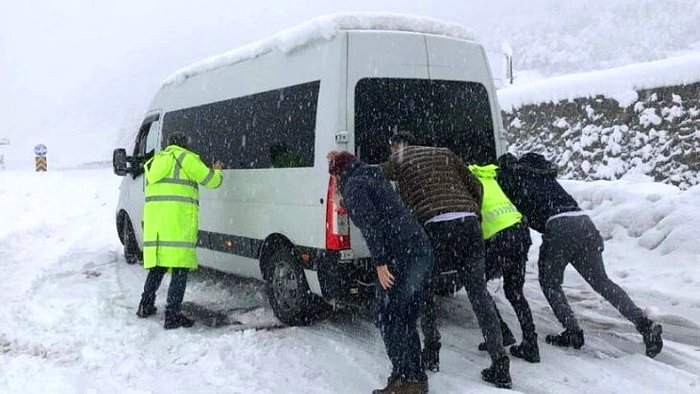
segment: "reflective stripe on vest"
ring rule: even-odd
[[[181,202],[193,204],[198,206],[198,200],[190,197],[186,197],[173,195],[159,195],[157,196],[149,196],[145,198],[145,202]]]
[[[499,216],[504,215],[510,213],[519,213],[516,207],[511,203],[510,205],[497,208],[487,212],[482,212],[482,221],[489,221],[493,220]]]
[[[159,181],[155,183],[160,183],[175,184],[188,186],[196,188],[199,187],[197,183],[193,181],[183,179],[169,178],[164,178]]]
[[[207,185],[213,178],[215,174],[215,171],[212,169],[210,169],[208,174],[202,182],[200,182],[204,185]]]
[[[145,241],[143,244],[144,247],[172,247],[185,248],[196,249],[196,243],[192,242],[165,241]]]
[[[176,159],[175,167],[174,172],[173,178],[176,179],[180,179],[180,173],[182,168],[182,164],[181,164],[185,157],[187,153],[188,152],[182,152]]]

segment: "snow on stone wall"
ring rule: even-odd
[[[674,86],[636,90],[637,99],[625,104],[606,95],[524,105],[514,109],[506,107],[503,113],[506,140],[512,153],[519,154],[531,151],[539,152],[558,163],[564,178],[586,180],[617,179],[627,174],[645,174],[665,183],[676,185],[683,189],[700,184],[700,82]]]

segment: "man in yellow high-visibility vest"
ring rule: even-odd
[[[181,133],[174,133],[169,138],[167,147],[144,164],[146,182],[144,212],[143,252],[144,268],[149,270],[136,316],[144,318],[156,313],[155,300],[157,290],[166,272],[171,272],[171,281],[168,292],[164,328],[169,329],[192,326],[194,322],[181,313],[181,307],[185,292],[188,272],[197,269],[196,247],[198,234],[199,198],[198,184],[210,188],[218,188],[223,180],[221,163],[217,161],[211,169],[204,164],[198,155],[187,149],[187,136]]]
[[[494,165],[470,165],[469,169],[479,180],[483,187],[483,197],[481,209],[481,225],[486,251],[486,275],[488,280],[498,277],[502,271],[504,291],[518,318],[523,336],[522,344],[515,345],[516,339],[496,308],[496,313],[500,322],[504,346],[513,344],[509,351],[514,356],[536,364],[540,359],[536,332],[530,307],[524,295],[525,271],[531,240],[528,227],[523,216],[505,194],[496,180],[498,167]],[[479,344],[479,350],[486,350],[486,343]]]

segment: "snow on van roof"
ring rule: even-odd
[[[476,37],[473,31],[459,24],[425,17],[394,13],[357,12],[353,13],[339,13],[322,16],[290,28],[282,30],[272,36],[195,63],[177,71],[165,80],[164,85],[179,83],[193,76],[222,67],[257,57],[274,50],[279,50],[286,53],[315,41],[324,39],[329,40],[336,36],[338,32],[345,30],[383,30],[413,32],[439,35],[476,41]]]

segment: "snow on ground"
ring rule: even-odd
[[[158,316],[140,321],[134,314],[145,275],[141,267],[125,265],[114,227],[114,215],[119,179],[107,169],[79,169],[38,173],[23,171],[0,172],[0,267],[4,276],[0,290],[0,393],[364,393],[383,385],[389,366],[379,335],[369,320],[341,312],[314,326],[265,331],[235,331],[230,327],[212,329],[201,326],[165,332],[162,328],[162,310],[167,283],[160,289]],[[700,219],[700,188],[685,191],[635,178],[618,181],[585,183],[567,181],[565,185],[591,214],[607,239],[605,255],[609,274],[643,307],[664,324],[666,348],[654,361],[644,356],[641,339],[631,326],[586,286],[578,276],[567,273],[566,290],[587,334],[585,347],[579,351],[555,348],[541,342],[542,364],[534,365],[513,359],[514,392],[543,393],[684,393],[700,391],[700,266],[697,243],[693,237]],[[481,336],[463,291],[442,301],[441,324],[444,339],[442,372],[430,375],[431,393],[497,392],[479,379],[479,371],[489,363],[486,355],[475,350]],[[261,306],[247,317],[267,321],[270,315],[259,283],[203,270],[191,276],[186,299],[222,303],[232,306]],[[532,248],[525,291],[530,299],[540,336],[560,330],[536,283],[536,252]],[[506,320],[516,327],[513,311],[506,305],[497,281],[491,284]]]

